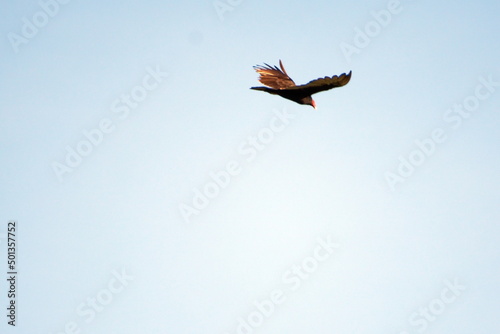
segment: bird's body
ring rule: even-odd
[[[259,81],[267,87],[251,87],[251,89],[264,91],[271,94],[278,95],[282,97],[293,101],[300,104],[311,105],[316,109],[315,101],[312,99],[312,95],[319,92],[346,85],[350,80],[352,71],[347,74],[342,74],[339,76],[326,77],[313,80],[306,84],[297,86],[293,80],[287,74],[280,59],[280,68],[266,64],[263,64],[266,66],[254,66],[254,68],[260,76]]]

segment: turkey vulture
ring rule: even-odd
[[[276,66],[274,67],[264,63],[265,66],[258,65],[253,67],[260,76],[258,80],[267,87],[251,87],[251,89],[263,91],[272,94],[277,95],[295,102],[301,104],[311,105],[316,110],[316,102],[312,99],[311,95],[319,92],[346,85],[350,81],[352,70],[347,74],[342,74],[339,76],[326,77],[313,80],[306,84],[297,86],[291,78],[287,74],[280,59],[279,63],[281,70]]]

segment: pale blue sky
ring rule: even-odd
[[[437,3],[429,1],[313,1],[300,3],[252,1],[116,2],[109,4],[70,1],[66,4],[48,0],[1,3],[0,124],[1,147],[0,262],[6,263],[6,226],[9,218],[19,221],[18,327],[7,326],[4,314],[0,326],[4,333],[59,333],[79,330],[83,333],[240,333],[243,327],[254,333],[373,333],[498,333],[500,215],[499,204],[500,85],[499,1]],[[253,64],[277,64],[280,58],[296,84],[353,70],[348,86],[315,95],[318,110],[248,88],[258,84]],[[357,31],[379,27],[353,57],[345,56],[341,45],[356,45]],[[266,316],[254,303],[270,299],[274,291],[283,297]],[[67,148],[89,152],[73,168],[67,166]],[[385,27],[375,22],[374,14],[397,7]],[[0,280],[0,305],[7,306],[6,281]],[[329,237],[340,245],[331,254],[322,246]],[[408,160],[417,161],[406,176],[397,173]],[[31,38],[24,37],[35,17],[40,26]],[[206,203],[195,194],[207,191],[217,192]],[[293,265],[310,267],[306,278],[292,269]],[[73,170],[58,176],[53,165]],[[464,105],[471,111],[453,112],[454,105]],[[429,154],[421,153],[417,142],[426,143]],[[220,175],[223,189],[212,181],[215,174]],[[91,317],[93,298],[97,300],[95,317]],[[135,96],[137,104],[125,102],[126,96]],[[437,130],[441,142],[429,142]],[[214,3],[228,11],[217,13]],[[85,134],[92,137],[97,144],[90,144]],[[301,282],[294,291],[293,280]]]

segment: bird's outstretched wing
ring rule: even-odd
[[[338,87],[341,87],[345,85],[350,81],[351,77],[352,71],[348,73],[349,74],[344,73],[339,76],[326,77],[313,80],[306,84],[292,87],[288,87],[286,90],[295,91],[299,91],[305,95],[311,95],[323,91]]]
[[[276,66],[271,66],[265,63],[264,64],[265,66],[260,65],[254,66],[255,71],[260,74],[259,81],[263,84],[274,89],[284,89],[296,86],[294,82],[288,75],[285,70],[281,60],[279,61],[281,70]]]

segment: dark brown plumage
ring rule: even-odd
[[[281,70],[276,66],[271,66],[265,63],[264,66],[258,65],[253,67],[260,76],[258,80],[267,87],[251,87],[251,89],[263,91],[271,94],[278,95],[282,97],[293,101],[300,104],[310,105],[316,109],[315,101],[312,99],[312,95],[319,92],[346,85],[350,81],[352,70],[347,74],[342,74],[339,76],[326,77],[313,80],[306,84],[297,86],[293,80],[287,74],[280,59],[279,63]]]

